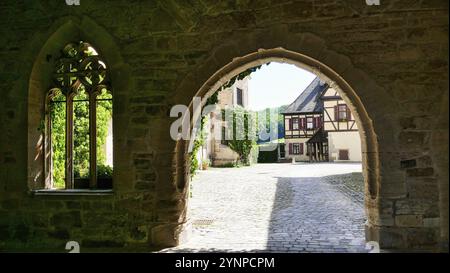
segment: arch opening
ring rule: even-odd
[[[208,79],[195,94],[196,97],[201,97],[203,102],[234,77],[244,71],[250,68],[272,62],[283,63],[287,63],[315,74],[318,78],[337,90],[345,102],[350,108],[352,113],[355,117],[361,140],[362,161],[365,192],[365,209],[367,218],[369,223],[366,222],[366,229],[367,229],[373,216],[378,214],[376,204],[378,195],[379,183],[379,169],[378,146],[376,135],[370,118],[356,91],[336,72],[326,65],[314,59],[299,53],[280,48],[273,48],[252,53],[242,57],[236,58],[230,63],[221,68]],[[184,140],[179,140],[176,145],[175,158],[177,168],[176,179],[179,192],[185,192],[189,187],[191,177],[189,171],[188,155],[189,153],[189,142]],[[370,241],[370,234],[366,232],[366,239]],[[188,109],[193,109],[192,101]],[[189,221],[186,215],[187,222],[187,226],[190,227]],[[189,124],[194,124],[193,118]],[[184,214],[187,215],[187,208]]]
[[[121,172],[121,164],[117,164],[117,157],[112,154],[118,140],[111,137],[120,129],[112,125],[118,121],[118,115],[126,109],[118,109],[118,105],[113,104],[105,106],[107,101],[112,102],[112,94],[120,96],[126,90],[129,79],[127,69],[110,35],[93,21],[86,17],[69,17],[57,21],[49,31],[40,35],[30,44],[31,52],[35,53],[31,61],[30,74],[28,81],[27,109],[28,117],[28,167],[27,182],[29,190],[53,189],[55,186],[53,174],[49,169],[55,166],[51,159],[51,135],[48,129],[47,118],[49,93],[60,78],[55,78],[57,74],[55,69],[63,57],[68,45],[81,41],[88,46],[80,47],[90,59],[94,60],[99,55],[102,59],[97,61],[99,69],[95,70],[91,61],[85,61],[82,65],[86,66],[87,76],[73,85],[79,86],[82,80],[86,80],[81,85],[88,85],[92,83],[89,78],[95,77],[108,80],[107,84],[109,95],[103,93],[105,85],[96,85],[103,88],[98,91],[92,92],[96,97],[93,101],[91,109],[81,111],[84,119],[88,119],[87,111],[93,112],[91,124],[98,122],[98,119],[109,119],[102,127],[89,125],[92,130],[89,134],[106,134],[105,139],[93,141],[83,146],[89,146],[90,156],[82,162],[93,161],[88,164],[94,166],[90,170],[89,178],[79,176],[78,183],[81,188],[96,188],[104,183],[106,188],[111,188],[112,176],[117,177]],[[105,171],[105,178],[98,184],[98,175],[100,171]],[[76,103],[84,103],[87,99],[75,99]],[[82,73],[82,71],[71,71],[70,73]],[[112,174],[112,168],[115,164],[114,176]],[[67,188],[73,188],[75,183],[68,183],[73,185]],[[108,158],[102,164],[103,157]],[[94,181],[95,186],[91,187],[92,181]],[[81,118],[77,123],[83,122]],[[72,172],[72,176],[77,172]]]

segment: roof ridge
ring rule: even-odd
[[[304,92],[305,94],[305,92],[310,90],[313,84],[313,82],[314,84],[316,80],[320,78],[316,76],[309,84],[299,95],[291,104],[295,103],[296,100],[300,98],[300,95],[301,97]]]
[[[320,78],[316,76],[306,88],[300,94],[286,109],[283,113],[284,114],[292,113],[321,112],[324,105],[317,99],[327,85],[325,81],[320,80]]]

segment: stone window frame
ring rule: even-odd
[[[74,128],[74,101],[79,101],[74,99],[80,92],[81,87],[83,86],[88,97],[87,101],[89,105],[89,189],[94,190],[98,190],[97,165],[97,110],[97,102],[105,100],[113,101],[113,92],[109,82],[108,67],[103,59],[97,52],[91,44],[82,41],[68,43],[61,51],[63,55],[57,60],[53,77],[53,82],[52,86],[47,93],[45,101],[45,111],[44,115],[45,119],[44,146],[45,153],[51,155],[46,157],[44,164],[44,172],[50,181],[47,184],[51,190],[74,190],[74,168],[73,164],[74,154],[73,148]],[[52,172],[52,155],[51,110],[52,104],[57,102],[65,104],[66,111],[65,140],[65,185],[64,189],[55,189]],[[105,99],[99,99],[98,97],[104,89],[109,94],[111,98]],[[53,98],[59,93],[65,97],[65,101],[53,101]],[[86,54],[89,47],[94,50],[92,55]],[[112,186],[106,189],[111,190]]]
[[[128,101],[132,88],[131,67],[123,57],[116,39],[103,27],[99,25],[92,19],[86,16],[67,16],[55,21],[46,31],[37,33],[27,45],[24,66],[26,71],[27,123],[27,144],[26,153],[27,159],[26,182],[16,186],[33,195],[100,195],[107,195],[116,194],[123,190],[129,190],[133,188],[128,182],[135,179],[134,172],[130,170],[127,159],[131,157],[133,149],[122,149],[127,143],[127,138],[123,132],[127,132],[130,123],[125,114],[129,111]],[[61,53],[61,49],[70,42],[83,40],[89,42],[97,51],[108,66],[110,87],[114,95],[113,111],[112,120],[114,137],[112,143],[112,148],[114,152],[113,163],[114,168],[113,175],[113,189],[103,190],[84,189],[80,190],[52,190],[48,173],[45,173],[45,156],[44,145],[45,137],[44,133],[45,119],[45,100],[47,93],[52,85],[52,78],[55,62]]]

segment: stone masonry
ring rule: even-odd
[[[331,79],[343,89],[343,96],[360,119],[366,187],[365,209],[368,219],[365,238],[379,241],[383,248],[448,251],[448,0],[410,1],[402,0],[382,1],[380,6],[367,6],[364,0],[337,0],[187,1],[175,0],[129,1],[120,0],[108,1],[81,0],[81,6],[67,6],[64,0],[38,1],[4,0],[0,5],[0,251],[40,249],[64,249],[65,242],[72,240],[79,241],[83,247],[128,247],[138,246],[159,249],[180,244],[187,239],[189,224],[187,199],[189,186],[184,142],[170,139],[169,130],[173,118],[169,117],[169,109],[176,104],[189,104],[195,94],[207,96],[209,88],[220,84],[243,69],[260,61],[282,61],[295,63]],[[42,115],[43,97],[48,88],[55,59],[64,44],[82,39],[92,44],[104,58],[109,67],[114,97],[114,192],[55,195],[33,195],[30,185],[42,174],[43,163],[35,154],[41,147],[38,125]]]
[[[364,236],[364,191],[361,164],[343,163],[295,163],[297,164],[260,164],[248,167],[236,168],[213,168],[200,172],[193,177],[189,211],[193,226],[192,238],[188,242],[177,247],[163,250],[165,252],[300,252],[368,252]]]

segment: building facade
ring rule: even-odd
[[[357,126],[349,108],[336,90],[316,77],[311,83],[300,95],[283,113],[284,117],[285,133],[286,158],[298,161],[348,161],[361,162],[361,144]]]
[[[205,123],[207,134],[204,144],[199,151],[197,157],[198,161],[202,163],[198,167],[203,168],[208,165],[215,166],[221,166],[236,163],[240,156],[228,146],[226,134],[229,124],[219,116],[214,113],[210,113],[207,122]],[[220,109],[225,109],[228,107],[240,106],[246,109],[248,108],[248,86],[249,76],[241,80],[237,80],[232,86],[220,91],[218,95],[218,100],[217,107]],[[221,128],[214,128],[220,124]],[[220,130],[218,135],[216,129]]]
[[[361,141],[356,122],[348,106],[338,93],[334,88],[328,88],[321,96],[320,100],[323,102],[323,129],[327,136],[328,142],[328,157],[329,161],[351,161],[358,162],[362,161],[361,152]]]

